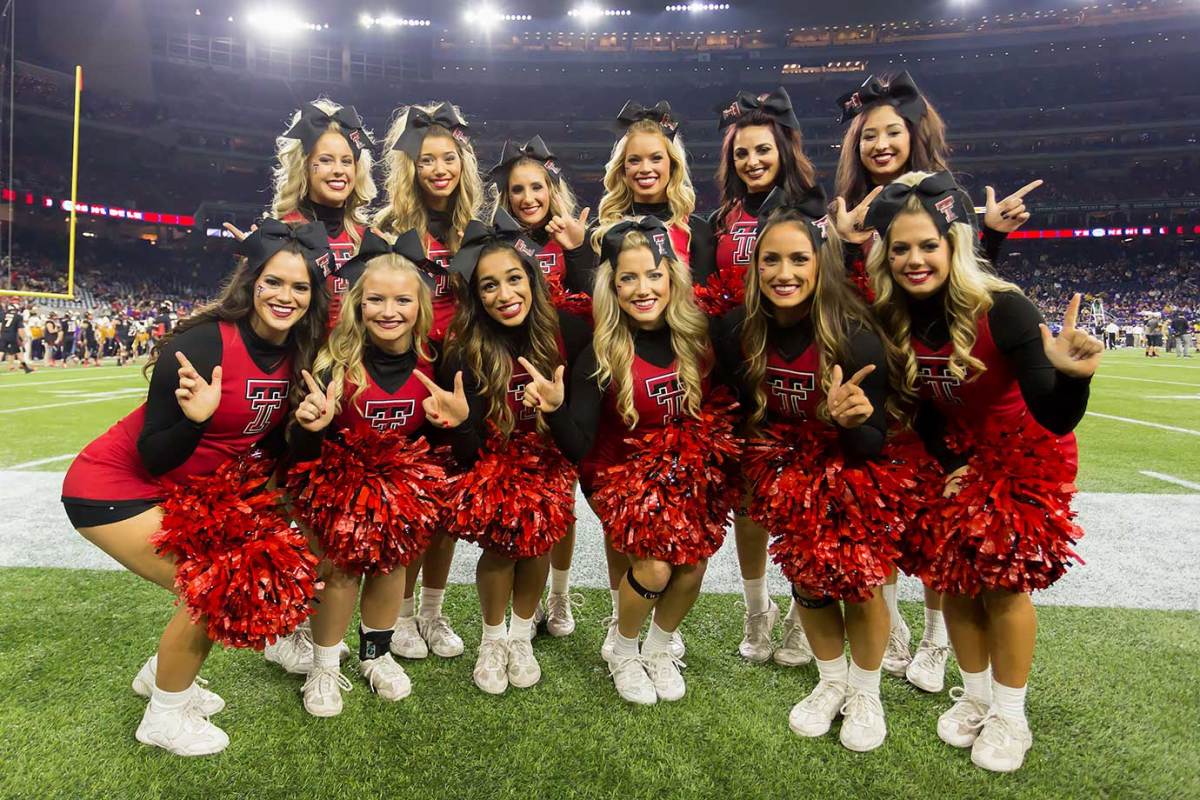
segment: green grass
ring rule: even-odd
[[[1173,798],[1200,795],[1200,740],[1194,734],[1199,703],[1200,615],[1111,609],[1043,608],[1028,706],[1036,741],[1021,772],[1003,777],[973,768],[967,752],[949,748],[936,739],[935,720],[948,702],[885,676],[883,690],[890,734],[883,748],[868,755],[847,752],[832,735],[812,740],[798,738],[787,729],[788,709],[815,685],[815,669],[748,665],[735,654],[742,620],[732,595],[704,595],[686,623],[688,696],[678,703],[634,709],[618,699],[598,655],[607,593],[587,590],[577,633],[563,641],[539,637],[535,646],[545,674],[539,686],[496,698],[482,694],[470,680],[480,615],[471,587],[451,587],[447,608],[469,645],[464,657],[408,663],[415,693],[396,705],[371,695],[352,667],[345,668],[354,685],[341,717],[319,720],[305,715],[299,700],[300,677],[286,675],[253,652],[215,650],[203,672],[229,705],[215,720],[232,736],[228,751],[212,758],[185,760],[139,745],[132,736],[145,705],[128,687],[172,611],[167,593],[129,574],[75,570],[0,569],[0,797],[245,797],[560,798],[820,797]]]
[[[138,367],[42,370],[32,375],[0,374],[0,456],[0,467],[77,452],[140,401],[141,393],[102,398],[107,393],[146,388]],[[1094,492],[1184,493],[1188,489],[1140,474],[1141,470],[1155,471],[1200,484],[1200,437],[1087,415],[1077,430],[1081,446],[1080,490]],[[1089,411],[1137,419],[1200,431],[1200,358],[1184,361],[1169,355],[1155,360],[1144,359],[1140,351],[1109,352],[1093,385]],[[44,464],[34,469],[63,471],[69,460]],[[93,399],[97,402],[49,408],[44,406]],[[34,407],[43,408],[4,414],[6,409]],[[1155,399],[1155,396],[1176,396],[1189,399]]]

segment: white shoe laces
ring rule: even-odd
[[[440,614],[438,617],[428,620],[429,630],[428,640],[435,640],[433,639],[451,640],[457,638],[457,636],[451,627],[448,618]]]
[[[374,684],[378,675],[378,681],[393,682],[404,679],[407,675],[402,666],[393,659],[389,652],[372,661],[369,671],[370,676],[369,680]]]
[[[792,649],[807,652],[812,652],[802,626],[797,620],[788,625],[785,626],[786,632],[782,640],[781,649]]]
[[[922,641],[913,657],[912,665],[919,669],[934,671],[943,670],[950,651],[950,645],[936,645],[926,641]]]
[[[546,604],[547,616],[551,618],[565,618],[571,614],[572,607],[580,608],[584,606],[586,601],[581,594],[574,594],[549,592],[547,597]]]
[[[882,717],[883,711],[880,698],[876,695],[852,690],[841,707],[840,712],[846,717],[848,722],[866,726],[873,725],[875,716]]]
[[[204,712],[202,703],[197,693],[193,692],[180,710],[183,730],[190,733],[198,733],[204,731],[210,724],[209,715]]]
[[[339,688],[344,691],[348,692],[352,691],[353,687],[348,678],[340,672],[340,667],[316,667],[309,674],[302,688],[302,692],[307,693],[311,687],[318,695],[325,697],[337,693]]]
[[[886,654],[894,657],[899,657],[904,656],[908,653],[910,645],[906,635],[907,631],[902,628],[892,628],[889,633],[889,637],[886,649]]]
[[[975,727],[980,729],[978,740],[984,744],[999,750],[1010,750],[1016,738],[1016,721],[991,709],[980,719]]]
[[[982,724],[983,719],[986,715],[986,709],[975,699],[966,694],[965,687],[956,686],[949,689],[949,695],[954,704],[946,715],[953,719],[966,728],[973,730],[978,730]]]
[[[844,714],[847,688],[845,683],[821,680],[810,695],[801,702],[802,707],[807,711],[823,711],[835,701],[840,704]]]
[[[479,652],[479,663],[476,668],[488,672],[502,672],[506,669],[505,658],[509,651],[509,643],[501,639],[481,641]]]

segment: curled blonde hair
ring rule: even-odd
[[[362,307],[366,281],[369,276],[385,271],[390,271],[410,275],[418,287],[418,314],[413,326],[413,348],[419,358],[428,362],[433,360],[434,356],[429,346],[429,335],[433,318],[431,294],[417,267],[410,261],[396,254],[388,253],[374,258],[369,261],[362,275],[348,291],[336,324],[314,362],[313,372],[316,377],[330,372],[329,382],[322,388],[334,385],[333,398],[341,412],[345,385],[347,379],[357,387],[349,402],[353,403],[365,391],[368,380],[363,361],[369,335],[363,320]]]
[[[631,212],[634,200],[632,189],[624,181],[624,165],[627,143],[636,134],[652,134],[661,137],[666,147],[671,169],[667,187],[667,198],[672,214],[669,223],[683,228],[690,235],[689,216],[696,208],[696,197],[687,163],[687,157],[681,134],[677,134],[674,139],[668,138],[662,131],[658,123],[652,120],[639,120],[631,125],[627,131],[614,145],[607,165],[603,183],[605,191],[599,205],[597,222],[602,226],[619,221]],[[594,248],[599,252],[599,242],[602,237],[594,238]]]
[[[976,251],[974,229],[965,222],[953,222],[946,236],[950,250],[949,272],[946,284],[945,307],[953,349],[948,362],[949,373],[961,381],[973,381],[987,369],[984,363],[970,353],[978,336],[977,319],[992,308],[994,291],[1020,291],[1019,287],[996,276],[987,262]],[[891,343],[900,354],[905,394],[915,396],[917,384],[917,360],[911,344],[911,318],[903,289],[897,287],[888,262],[891,226],[889,230],[867,255],[866,267],[875,295],[873,309],[882,323]],[[893,181],[908,186],[916,186],[933,173],[909,172]],[[928,214],[915,193],[909,198],[900,214]]]
[[[300,204],[308,197],[309,191],[307,160],[309,156],[300,140],[281,137],[276,138],[276,163],[273,169],[273,195],[270,214],[279,219],[300,210]],[[356,162],[353,189],[344,206],[344,227],[356,245],[362,243],[357,228],[367,222],[367,206],[374,201],[378,191],[372,176],[373,159],[371,151],[363,147]],[[319,97],[311,103],[329,115],[337,112],[342,106],[325,97]],[[301,109],[292,114],[288,129],[296,124],[302,115]],[[342,132],[339,123],[331,121],[328,128],[329,132]]]
[[[577,199],[565,178],[557,182],[551,178],[543,163],[532,158],[524,157],[514,163],[508,174],[510,178],[513,170],[522,166],[536,166],[543,174],[549,191],[549,209],[544,222],[548,222],[554,216],[572,216],[576,213]],[[491,184],[488,189],[488,197],[484,206],[486,210],[484,216],[493,225],[497,209],[503,208],[519,221],[519,217],[509,201],[507,185]]]
[[[415,228],[421,236],[423,245],[427,247],[428,214],[417,183],[417,166],[405,152],[393,148],[406,129],[410,107],[432,113],[440,104],[432,103],[428,105],[400,107],[394,116],[382,145],[385,155],[382,160],[384,185],[388,198],[388,204],[377,211],[373,219],[374,227],[393,237]],[[462,233],[471,219],[475,218],[482,204],[483,192],[477,157],[471,144],[459,142],[444,126],[432,125],[425,136],[441,136],[451,139],[462,162],[458,186],[452,200],[454,208],[448,240],[443,243],[452,254],[457,251]]]
[[[632,366],[634,357],[633,324],[619,306],[615,287],[616,265],[606,260],[597,269],[593,291],[593,313],[594,323],[593,346],[598,365],[594,377],[602,388],[614,387],[617,411],[630,430],[636,426],[639,418],[633,400]],[[683,410],[691,416],[698,416],[703,398],[703,379],[711,369],[713,360],[707,317],[698,309],[693,300],[690,270],[678,259],[664,259],[669,278],[670,296],[665,313],[665,321],[671,333],[671,344],[676,357],[677,370],[683,393]],[[625,236],[618,255],[640,248],[655,252],[645,235],[635,230]]]

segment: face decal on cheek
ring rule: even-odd
[[[265,291],[265,287],[262,283],[258,283],[255,288],[255,297],[261,297]]]

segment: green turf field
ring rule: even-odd
[[[787,712],[816,682],[815,667],[750,666],[736,655],[742,616],[730,595],[703,595],[687,623],[688,696],[680,702],[636,709],[618,699],[597,656],[608,602],[605,591],[587,591],[576,634],[562,641],[539,637],[537,651],[545,675],[539,685],[495,698],[477,690],[471,680],[473,648],[459,658],[408,663],[414,695],[393,705],[369,693],[352,666],[344,669],[354,684],[341,717],[314,720],[301,709],[299,676],[289,676],[251,652],[215,650],[204,671],[229,707],[214,719],[231,734],[232,745],[220,756],[188,760],[135,744],[132,734],[145,706],[128,685],[168,618],[171,600],[165,592],[126,573],[9,569],[0,590],[0,798],[86,797],[513,798],[1032,798],[1180,798],[1200,796],[1200,740],[1194,734],[1199,701],[1200,617],[1189,613],[1060,608],[1043,608],[1029,706],[1036,739],[1023,770],[1008,776],[985,773],[938,740],[933,725],[947,702],[885,675],[882,694],[889,722],[889,741],[869,755],[843,749],[833,736],[803,740],[787,730]],[[478,629],[480,613],[471,587],[451,587],[446,612],[466,631]],[[920,609],[904,607],[914,625]],[[47,627],[64,632],[48,639]]]
[[[1173,493],[1193,491],[1183,486],[1140,474],[1146,470],[1200,485],[1200,358],[1177,359],[1172,355],[1147,360],[1137,349],[1107,353],[1093,385],[1089,413],[1078,428],[1081,452],[1080,491]],[[0,373],[0,468],[75,453],[144,398],[145,383],[138,366],[43,370],[31,375]],[[1186,429],[1182,432],[1104,418],[1095,413]],[[64,471],[69,458],[29,468],[53,471]]]

